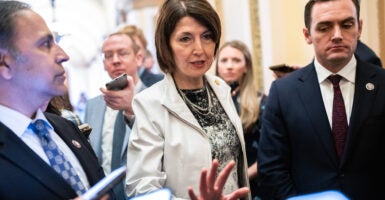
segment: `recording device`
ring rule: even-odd
[[[289,66],[285,64],[280,64],[278,65],[270,66],[269,69],[273,71],[277,71],[286,73],[291,72],[296,70],[294,68]]]
[[[127,75],[128,74],[122,74],[111,81],[107,83],[106,84],[106,88],[109,90],[121,90],[128,86]]]
[[[237,81],[235,82],[230,83],[231,92],[233,92],[239,85],[239,84]]]
[[[92,128],[89,124],[85,123],[82,124],[77,127],[80,129],[80,130],[86,137],[88,139],[90,134],[92,130]]]

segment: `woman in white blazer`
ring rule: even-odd
[[[241,123],[231,98],[230,89],[224,81],[217,77],[205,74],[211,66],[220,41],[221,29],[219,17],[209,3],[205,0],[197,0],[191,1],[178,0],[174,1],[167,1],[162,5],[158,19],[155,38],[158,62],[162,71],[166,74],[164,79],[138,94],[133,101],[133,108],[135,115],[135,121],[130,138],[127,155],[128,171],[126,181],[126,190],[129,197],[150,192],[162,188],[167,187],[172,191],[173,199],[189,199],[187,187],[191,186],[193,190],[199,191],[200,175],[203,168],[209,169],[214,159],[219,160],[218,172],[224,168],[230,161],[235,161],[235,166],[231,172],[223,188],[223,193],[226,195],[238,190],[243,187],[248,187],[247,168],[242,127]],[[249,195],[244,199],[250,199]]]

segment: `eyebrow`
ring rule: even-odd
[[[357,20],[353,17],[349,17],[344,20],[342,20],[343,23],[353,21],[354,22]]]
[[[353,17],[349,17],[345,19],[344,18],[341,22],[340,20],[339,23],[343,22],[342,23],[353,21],[357,20]],[[331,21],[322,21],[316,24],[318,25],[316,26],[321,25],[328,25],[334,23]]]
[[[54,37],[51,33],[47,33],[47,34],[41,37],[37,42],[39,45],[41,42],[48,41],[54,41]]]

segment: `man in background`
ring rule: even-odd
[[[146,48],[143,65],[140,76],[141,80],[149,87],[164,78],[164,75],[162,74],[153,73],[152,70],[152,69],[154,65],[154,58],[150,51],[147,49]]]
[[[141,80],[144,84],[145,86],[149,87],[155,83],[163,79],[163,74],[158,74],[152,73],[149,65],[151,65],[151,59],[153,59],[152,55],[151,54],[147,49],[147,41],[144,36],[143,32],[141,29],[134,25],[128,25],[121,28],[120,31],[125,33],[134,38],[135,43],[140,47],[140,54],[142,54],[143,56],[142,64],[141,62],[138,66],[138,73]],[[146,68],[145,63],[148,63],[147,67]],[[152,62],[152,66],[153,64],[155,62]]]
[[[380,67],[382,67],[382,63],[380,59],[375,53],[372,49],[362,42],[360,41],[362,40],[358,40],[357,47],[355,54],[360,60],[365,61],[371,63]]]
[[[127,163],[127,146],[132,124],[134,121],[134,114],[131,107],[131,102],[134,95],[145,88],[138,77],[137,68],[142,62],[142,55],[138,46],[132,37],[122,32],[117,32],[108,36],[102,46],[104,68],[107,72],[111,79],[113,79],[123,74],[127,74],[129,82],[128,86],[120,90],[108,90],[105,88],[99,88],[103,94],[87,101],[85,116],[85,122],[89,124],[93,129],[90,135],[90,142],[105,173],[107,174]],[[117,199],[126,199],[127,197],[124,191],[124,180],[113,189]]]

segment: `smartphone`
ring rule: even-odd
[[[270,68],[270,70],[282,72],[286,73],[290,72],[295,71],[295,69],[285,64],[279,64],[281,65],[276,65],[268,67]]]
[[[111,81],[107,83],[106,84],[106,88],[109,90],[121,90],[127,87],[128,86],[127,75],[128,74],[122,74]]]

